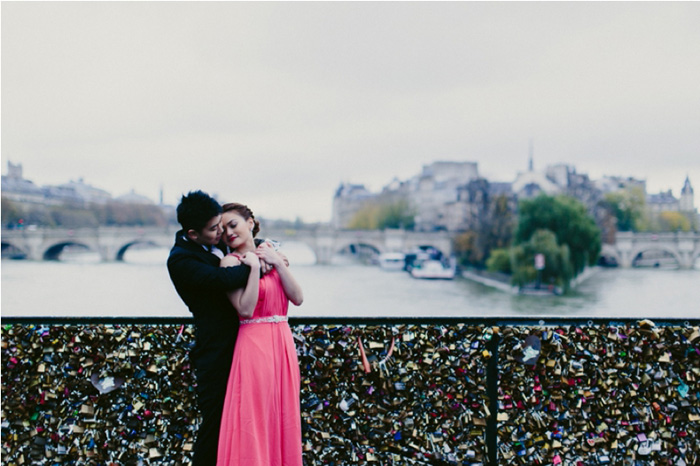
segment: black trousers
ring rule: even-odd
[[[216,466],[220,427],[230,367],[230,365],[223,365],[217,370],[204,370],[196,369],[198,405],[202,418],[202,422],[197,433],[193,461],[193,466]]]

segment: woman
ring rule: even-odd
[[[300,412],[300,376],[296,350],[291,331],[287,323],[288,301],[298,306],[303,302],[302,290],[288,269],[283,256],[266,243],[257,248],[254,239],[260,226],[247,206],[235,203],[223,205],[222,221],[224,240],[232,253],[220,261],[222,268],[242,263],[252,267],[246,287],[228,293],[229,298],[239,314],[240,328],[231,367],[219,438],[217,466],[232,465],[291,466],[302,465],[301,417]],[[274,267],[271,272],[260,277],[260,259]]]

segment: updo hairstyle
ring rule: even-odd
[[[246,220],[253,218],[254,226],[252,232],[253,238],[257,235],[260,230],[260,225],[259,221],[255,219],[253,212],[245,205],[238,203],[227,203],[222,206],[223,212],[227,212],[234,211]]]

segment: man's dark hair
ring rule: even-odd
[[[196,190],[182,196],[180,203],[177,208],[177,219],[185,232],[192,229],[200,233],[208,222],[214,217],[222,213],[222,207],[215,199],[200,190]]]

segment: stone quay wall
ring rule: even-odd
[[[700,334],[698,321],[576,320],[541,321],[450,318],[307,319],[291,318],[290,322],[298,351],[302,381],[301,395],[304,460],[306,465],[378,464],[391,465],[414,464],[568,464],[691,465],[700,463]],[[198,422],[194,383],[187,352],[193,342],[193,328],[190,319],[105,319],[15,318],[2,320],[2,461],[6,466],[35,464],[170,465],[190,464]]]

